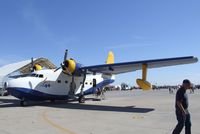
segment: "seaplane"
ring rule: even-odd
[[[109,52],[107,58],[106,63],[98,65],[89,66],[85,66],[81,64],[75,60],[71,58],[68,59],[68,50],[66,50],[64,55],[64,59],[59,68],[51,69],[42,69],[42,66],[38,64],[32,66],[32,70],[31,73],[20,75],[12,76],[12,79],[5,83],[5,87],[8,92],[13,96],[19,99],[21,106],[26,106],[28,101],[47,101],[64,100],[75,99],[80,103],[84,103],[86,95],[94,94],[98,90],[103,90],[104,87],[114,82],[115,80],[115,75],[140,70],[142,70],[142,78],[136,80],[136,82],[141,89],[145,90],[149,90],[152,88],[151,83],[147,81],[147,73],[148,69],[179,65],[195,63],[198,61],[198,58],[193,56],[181,57],[160,59],[136,61],[117,63],[114,62],[114,55],[112,51]]]

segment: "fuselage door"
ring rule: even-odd
[[[93,87],[96,88],[97,84],[97,80],[95,79],[93,79]]]

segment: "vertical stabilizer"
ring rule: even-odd
[[[111,50],[108,54],[107,61],[106,59],[106,64],[114,64],[114,55],[112,51]]]

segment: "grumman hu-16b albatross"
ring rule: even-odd
[[[85,100],[84,95],[94,94],[97,90],[102,90],[105,86],[110,84],[114,82],[115,76],[113,75],[130,72],[138,70],[142,70],[142,79],[137,79],[136,82],[143,90],[147,90],[151,89],[151,84],[147,80],[147,69],[164,67],[169,66],[194,63],[199,60],[195,57],[191,56],[185,57],[172,58],[151,60],[138,61],[118,63],[114,63],[114,56],[112,52],[109,52],[106,64],[90,66],[84,66],[72,59],[67,59],[67,55],[68,51],[66,49],[64,60],[59,68],[55,69],[48,69],[44,70],[38,65],[32,73],[25,75],[17,76],[13,79],[7,82],[6,88],[11,95],[19,99],[20,99],[20,105],[22,106],[26,105],[27,101],[35,101],[52,100],[50,101],[59,100],[67,100],[71,98],[78,98],[79,103],[84,103]]]

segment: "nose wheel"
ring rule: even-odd
[[[25,99],[21,99],[23,100],[20,100],[20,106],[22,106],[23,107],[28,105],[28,103]]]

